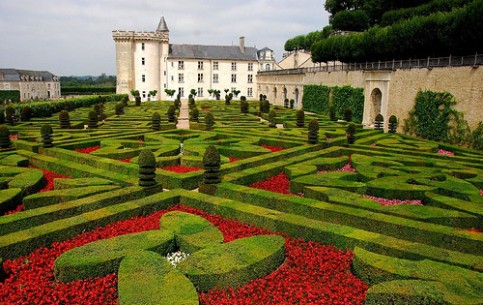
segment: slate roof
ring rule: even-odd
[[[169,30],[165,21],[164,17],[161,17],[160,21],[157,28],[157,31],[161,32],[165,31],[169,31]]]
[[[22,81],[21,77],[24,76],[29,76],[29,81],[31,77],[41,77],[43,82],[44,81],[53,81],[53,78],[57,76],[47,71],[33,71],[29,70],[7,69],[1,69],[0,67],[0,72],[3,76],[3,78],[0,78],[0,81]],[[34,82],[34,79],[30,80]]]
[[[169,58],[186,59],[201,59],[224,60],[237,60],[256,61],[258,60],[257,53],[257,49],[253,47],[245,47],[242,53],[239,46],[221,46],[199,45],[175,44],[171,44],[170,47]]]

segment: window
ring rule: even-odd
[[[162,71],[164,72],[164,76],[168,75],[167,74],[166,70]]]
[[[253,71],[253,63],[248,63],[248,71]]]
[[[253,83],[253,76],[254,75],[250,74],[248,76],[248,83]]]
[[[172,74],[171,79],[171,81],[174,81],[174,76]]]
[[[237,66],[236,62],[232,62],[231,65],[231,69],[232,71],[236,71],[237,70]]]
[[[183,70],[184,68],[184,61],[178,61],[178,68],[179,70]]]
[[[174,67],[174,62],[171,62],[171,67]]]
[[[266,68],[267,72],[269,70],[271,70],[271,68],[270,64],[266,64]]]
[[[146,97],[146,91],[142,91],[142,96],[144,100]]]
[[[179,88],[178,89],[178,90],[180,97],[184,97],[184,89],[185,88],[181,87]]]
[[[219,82],[219,78],[218,74],[213,74],[213,83],[218,83]]]
[[[249,97],[253,97],[253,89],[252,88],[248,88],[247,91],[247,96]]]
[[[144,64],[145,66],[145,59],[143,56],[141,60],[143,66]]]
[[[146,50],[145,49],[145,43],[142,43],[142,51]]]
[[[198,70],[203,70],[203,61],[198,61]]]
[[[231,74],[231,81],[232,83],[236,83],[237,82],[236,78],[236,74]]]
[[[144,74],[142,76],[142,82],[145,82],[146,80],[146,78]]]
[[[197,92],[198,97],[203,97],[203,88],[198,88],[198,94]]]
[[[178,83],[184,83],[184,75],[183,73],[179,73],[178,76]]]
[[[198,83],[203,83],[203,73],[198,73]]]
[[[219,62],[213,62],[213,70],[218,70],[219,68]]]

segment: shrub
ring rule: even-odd
[[[24,121],[29,121],[31,117],[31,108],[28,106],[26,106],[22,108],[21,115],[21,120]]]
[[[169,106],[168,111],[167,109],[168,122],[173,123],[175,122],[175,109],[174,105],[170,105],[172,106]]]
[[[116,115],[120,115],[124,114],[124,110],[125,104],[122,102],[120,102],[115,105],[115,113]]]
[[[160,129],[160,114],[158,112],[154,112],[152,116],[152,130],[155,131],[159,131]]]
[[[233,99],[233,94],[230,93],[230,94],[225,95],[225,105],[230,105],[231,103],[232,97]]]
[[[68,111],[64,110],[62,110],[59,114],[59,124],[60,128],[64,129],[72,127],[71,126],[70,121],[70,117]]]
[[[304,126],[305,115],[303,110],[298,110],[296,113],[296,127],[301,128],[305,127]]]
[[[195,100],[193,96],[193,95],[190,94],[189,96],[188,103],[189,108],[192,109],[194,106],[195,108]]]
[[[332,17],[332,25],[335,30],[356,31],[361,31],[365,29],[369,26],[369,17],[365,11],[357,9],[359,10],[346,10],[338,12]]]
[[[128,106],[129,99],[128,96],[123,96],[121,100],[121,102],[124,106],[124,107]]]
[[[104,122],[107,118],[107,115],[105,113],[101,113],[100,117],[99,115],[99,120]]]
[[[97,115],[100,116],[103,112],[103,105],[99,103],[95,104],[93,108]]]
[[[152,186],[157,184],[156,179],[155,181],[156,175],[156,161],[154,155],[150,149],[143,149],[139,155],[138,161],[139,167],[139,185],[143,187],[147,187]]]
[[[12,143],[11,144],[10,136],[10,132],[8,128],[8,127],[1,125],[0,128],[0,148],[10,148]]]
[[[276,114],[275,110],[271,110],[268,115],[269,125],[269,127],[274,128],[276,127]]]
[[[240,109],[241,113],[246,114],[249,112],[249,104],[246,100],[242,100],[240,103]]]
[[[214,117],[212,113],[211,112],[207,112],[205,115],[205,122],[206,128],[207,130],[211,130],[214,125]]]
[[[265,113],[269,113],[270,111],[270,102],[268,100],[264,100],[263,103],[263,112]]]
[[[52,127],[48,124],[45,124],[41,126],[40,134],[41,132],[41,137],[44,149],[45,148],[50,148],[54,146],[53,143],[53,139],[52,137],[53,131]]]
[[[5,110],[5,123],[10,125],[14,125],[15,119],[15,109],[11,106],[7,106],[7,108]]]
[[[286,98],[284,100],[284,108],[289,108],[289,100],[290,99]]]
[[[352,120],[352,110],[350,109],[346,109],[344,112],[344,118],[346,122],[351,122]]]
[[[0,124],[4,124],[5,122],[5,117],[4,112],[0,110]]]
[[[354,124],[352,123],[350,123],[347,128],[346,131],[346,135],[348,144],[353,144],[355,141],[355,136],[356,128]]]
[[[292,99],[290,101],[290,109],[294,109],[295,101],[296,100]]]
[[[398,121],[396,116],[394,115],[392,115],[389,117],[388,126],[389,133],[396,133],[396,132],[398,125]]]
[[[90,111],[88,115],[88,127],[91,128],[97,128],[98,126],[98,116],[96,112],[97,111]]]
[[[135,105],[137,106],[141,106],[141,98],[139,95],[135,97]]]
[[[481,121],[480,121],[476,129],[473,131],[472,136],[472,143],[471,143],[473,148],[478,150],[482,150],[483,148],[483,122]]]
[[[336,112],[336,110],[334,106],[330,106],[329,109],[329,116],[331,121],[337,121]]]
[[[374,121],[375,129],[378,130],[383,130],[384,119],[382,115],[383,114],[377,114],[375,118],[375,123]]]
[[[318,85],[304,85],[304,94],[302,98],[303,110],[321,113],[327,113],[328,109],[329,101],[330,88],[328,86]]]
[[[199,111],[197,107],[193,107],[191,111],[191,116],[190,118],[192,122],[198,122],[199,120]]]
[[[218,151],[214,145],[209,145],[205,151],[203,158],[203,165],[205,171],[203,177],[203,182],[206,184],[216,184],[221,182],[220,173],[221,160],[220,155]]]
[[[308,128],[308,143],[311,144],[317,144],[318,142],[319,124],[317,120],[316,119],[312,119],[309,121]]]

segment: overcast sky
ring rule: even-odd
[[[111,35],[113,30],[155,31],[160,18],[164,16],[170,31],[170,43],[227,45],[238,44],[239,36],[245,36],[245,46],[255,46],[260,49],[266,46],[274,50],[277,60],[281,59],[285,41],[297,35],[321,29],[328,24],[328,13],[323,9],[324,0],[193,0],[166,0],[162,1],[140,0],[0,0],[0,68],[11,68],[37,70],[46,70],[60,76],[73,75],[86,75],[115,74],[115,45]]]

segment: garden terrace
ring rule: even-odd
[[[176,129],[175,123],[168,123],[166,112],[172,102],[145,102],[140,106],[128,105],[120,116],[114,113],[115,102],[106,102],[103,111],[106,117],[96,128],[84,128],[93,104],[70,111],[71,128],[60,128],[58,116],[34,118],[9,127],[14,147],[0,150],[0,261],[0,303],[35,303],[40,300],[61,305],[61,300],[82,303],[133,304],[145,296],[148,304],[155,304],[167,296],[158,291],[158,285],[177,296],[170,304],[238,304],[282,304],[285,299],[297,304],[385,304],[389,303],[422,304],[480,304],[483,287],[483,152],[376,130],[364,130],[356,124],[355,144],[347,144],[346,122],[333,122],[323,115],[306,113],[304,127],[296,128],[296,110],[276,107],[278,128],[270,128],[266,113],[259,114],[259,103],[251,100],[248,114],[241,114],[239,102],[197,101],[200,122],[190,122],[190,129]],[[204,152],[212,144],[220,155],[221,184],[203,184]],[[140,165],[147,161],[138,155],[144,150],[152,151],[156,185],[148,187],[139,186]],[[40,138],[40,129],[45,123],[53,127],[53,148],[44,148]],[[319,144],[308,144],[308,122],[315,117],[319,123]],[[174,269],[163,257],[178,250],[191,254]],[[135,272],[147,288],[140,296],[130,279]],[[161,130],[153,132],[151,118],[154,111],[161,115]],[[208,131],[204,119],[208,111],[213,114],[215,125]],[[239,263],[241,268],[235,273],[228,266]],[[229,274],[229,280],[220,282],[220,274]],[[283,288],[275,288],[276,278]],[[175,278],[179,286],[169,284]],[[75,293],[84,290],[91,294]]]

